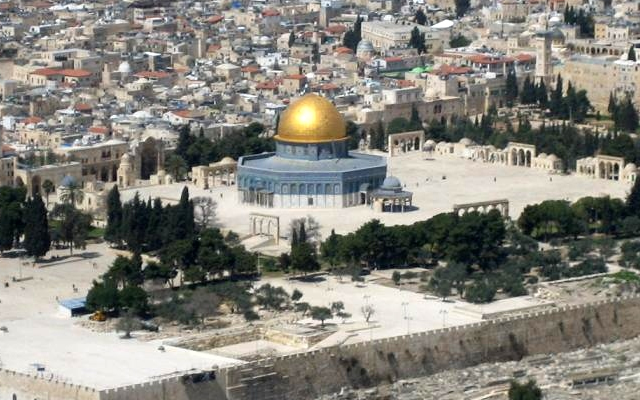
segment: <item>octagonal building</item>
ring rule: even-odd
[[[316,94],[307,94],[291,104],[281,115],[275,137],[276,145],[276,153],[265,153],[241,157],[238,161],[237,182],[240,203],[279,208],[341,208],[367,203],[370,198],[370,192],[380,186],[386,176],[387,168],[385,157],[348,151],[345,120],[330,101]]]

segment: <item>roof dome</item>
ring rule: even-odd
[[[633,172],[637,171],[637,168],[635,164],[633,163],[629,163],[624,167],[624,171],[629,172]]]
[[[384,179],[384,180],[381,186],[381,189],[386,190],[400,190],[403,188],[399,179],[393,176],[389,176]]]
[[[129,154],[128,153],[124,153],[120,160],[121,164],[130,164],[131,160],[129,159],[131,158]]]
[[[73,176],[67,175],[65,176],[64,176],[60,184],[61,187],[69,187],[77,184],[77,181]]]
[[[219,163],[221,165],[225,165],[236,164],[236,162],[233,158],[226,156],[228,157],[224,157]]]
[[[121,73],[126,74],[130,74],[132,71],[130,64],[126,61],[124,61],[119,65],[118,70],[118,72]]]
[[[459,142],[460,144],[465,145],[472,145],[473,143],[473,141],[471,139],[467,138],[462,138]]]
[[[281,115],[275,139],[283,141],[302,143],[314,143],[327,142],[344,139],[346,138],[346,129],[345,122],[342,116],[331,102],[324,97],[314,94],[308,94],[293,102]]]
[[[374,51],[374,47],[371,41],[364,39],[363,39],[358,43],[356,51],[358,52],[365,51],[369,51],[373,52]]]

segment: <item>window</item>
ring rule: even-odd
[[[308,205],[311,206],[313,205],[313,199],[312,197],[308,197]]]

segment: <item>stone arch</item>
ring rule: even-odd
[[[518,152],[515,148],[511,150],[511,164],[515,166],[516,165],[518,165]]]
[[[157,173],[160,157],[157,140],[152,137],[147,137],[140,145],[139,155],[140,159],[140,178],[146,180],[152,175]]]
[[[525,153],[523,149],[519,149],[517,153],[517,164],[518,166],[522,166],[525,165]]]
[[[527,167],[531,167],[532,156],[532,152],[530,151],[526,151],[526,155],[525,164]]]
[[[31,195],[33,196],[40,195],[41,193],[42,180],[40,176],[36,175],[32,177],[31,182]]]

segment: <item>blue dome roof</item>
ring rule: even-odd
[[[368,40],[364,39],[358,43],[356,51],[374,51],[374,47],[372,43]]]
[[[71,186],[77,183],[77,181],[73,176],[67,175],[65,176],[64,176],[61,182],[60,186],[67,187]]]
[[[384,180],[381,186],[381,189],[388,190],[395,190],[403,188],[399,179],[393,176],[389,176],[384,179]]]

